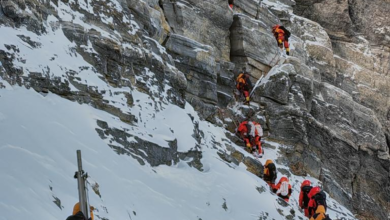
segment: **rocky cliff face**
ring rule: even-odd
[[[44,93],[49,91],[80,103],[86,103],[115,115],[128,124],[139,123],[134,115],[122,110],[121,106],[132,108],[140,101],[134,98],[131,91],[139,91],[152,97],[151,106],[159,111],[158,102],[171,102],[182,107],[186,101],[193,105],[203,118],[234,132],[236,122],[247,117],[260,121],[266,132],[267,138],[293,146],[284,152],[290,167],[298,167],[297,174],[310,174],[321,179],[325,190],[343,204],[358,214],[360,219],[386,219],[390,211],[390,158],[389,154],[390,136],[389,21],[385,18],[390,5],[387,1],[376,0],[371,3],[355,0],[294,1],[288,0],[280,1],[236,0],[234,10],[229,9],[226,0],[176,0],[121,0],[116,2],[88,0],[48,0],[44,1],[26,0],[2,0],[1,4],[0,23],[10,29],[19,29],[24,31],[13,31],[0,46],[0,76],[11,84],[17,84]],[[103,138],[111,137],[127,147],[109,146],[119,154],[128,154],[135,158],[144,157],[151,165],[170,164],[185,156],[195,158],[191,165],[201,170],[201,152],[197,150],[178,153],[175,140],[171,144],[171,149],[160,149],[157,145],[136,139],[141,143],[136,146],[124,140],[134,136],[113,128],[99,120],[97,133]],[[251,73],[254,79],[264,77],[253,97],[254,106],[231,108],[234,73],[245,66]],[[272,25],[281,23],[291,30],[292,57],[282,56],[271,33]],[[246,163],[258,175],[256,163],[236,152],[233,147],[227,147],[229,154],[220,155],[224,160]],[[106,82],[108,86],[100,87],[82,80],[85,75],[95,75]],[[50,36],[63,35],[62,41],[68,41],[73,44],[73,48],[61,48],[61,41],[53,41]],[[59,51],[69,54],[84,62],[73,62],[62,57]],[[201,140],[203,134],[194,126],[194,136]],[[118,102],[107,102],[106,95],[118,97]],[[47,55],[38,59],[34,57],[34,52]],[[12,38],[18,38],[19,45],[10,43]],[[51,47],[43,47],[40,41],[47,41]],[[163,98],[162,93],[167,94],[167,99]]]
[[[347,98],[354,103],[358,103],[363,111],[359,120],[353,120],[355,125],[359,124],[363,130],[358,133],[367,132],[372,134],[373,128],[382,136],[378,139],[367,139],[365,135],[357,139],[356,149],[365,151],[372,156],[372,146],[379,146],[378,160],[367,161],[369,157],[361,155],[361,159],[356,159],[361,165],[367,167],[367,163],[376,168],[369,173],[389,173],[389,165],[387,157],[383,152],[388,152],[390,132],[389,116],[390,106],[389,88],[390,90],[389,77],[390,49],[388,45],[390,39],[389,20],[386,15],[390,5],[388,1],[346,1],[296,1],[294,8],[295,13],[319,23],[328,33],[331,40],[335,63],[336,78],[330,82],[344,92],[343,104]],[[362,187],[361,183],[370,178],[378,182],[377,174],[367,177],[356,175],[357,180],[352,181],[352,188]],[[365,210],[362,215],[367,214],[368,207],[360,202],[353,202],[353,208]],[[389,199],[385,197],[380,197],[374,202],[383,201],[383,206],[389,208]],[[389,184],[385,182],[377,187],[384,187],[389,193]],[[383,176],[384,180],[389,178],[388,174]],[[358,198],[363,198],[363,194],[357,194]],[[375,118],[368,123],[365,119]],[[340,102],[337,106],[343,106]],[[374,120],[376,125],[372,127]],[[354,105],[349,104],[349,108]],[[367,113],[372,116],[367,117]]]

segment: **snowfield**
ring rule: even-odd
[[[153,167],[149,165],[141,166],[133,157],[117,155],[98,135],[96,120],[102,120],[118,128],[131,128],[117,118],[107,113],[88,106],[69,101],[50,93],[46,96],[24,88],[7,85],[6,89],[0,89],[0,174],[2,178],[0,185],[0,210],[3,214],[2,219],[65,219],[71,213],[74,203],[78,200],[77,183],[73,176],[77,169],[76,158],[76,150],[81,149],[84,169],[90,174],[90,184],[98,183],[101,197],[92,191],[90,186],[89,197],[90,203],[97,208],[95,212],[96,217],[112,219],[204,219],[257,219],[261,216],[268,219],[284,219],[277,209],[286,216],[293,207],[297,219],[304,216],[299,212],[297,205],[300,184],[304,178],[294,176],[290,179],[294,190],[290,202],[291,207],[284,207],[278,204],[276,196],[269,192],[267,184],[256,176],[246,171],[246,165],[227,164],[216,155],[217,151],[225,151],[224,147],[219,147],[212,143],[228,143],[223,129],[201,120],[188,103],[185,109],[167,105],[165,111],[161,111],[155,119],[150,121],[151,125],[160,124],[164,117],[168,119],[175,115],[181,115],[180,126],[182,132],[173,133],[179,140],[179,147],[184,151],[187,143],[194,143],[190,132],[194,127],[187,114],[192,115],[199,124],[205,136],[201,143],[203,158],[203,173],[191,167],[184,161],[174,165]],[[260,161],[264,163],[267,158],[276,159],[279,155],[278,150],[281,146],[275,143],[270,143],[276,146],[274,150],[266,149],[266,156]],[[347,215],[349,219],[354,219],[352,214],[332,200],[328,200],[329,204],[334,204],[334,208]],[[176,120],[165,120],[164,125],[176,130],[179,126]],[[330,211],[331,216],[336,217],[339,213]],[[288,168],[277,163],[278,168]],[[58,198],[60,202],[57,206],[54,201]],[[236,146],[242,153],[248,153]],[[260,192],[256,189],[261,188],[264,192]],[[315,179],[307,178],[316,183]],[[1,79],[2,84],[8,84]],[[279,172],[278,179],[282,176]]]

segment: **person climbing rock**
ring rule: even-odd
[[[274,25],[276,26],[273,26],[272,31],[277,41],[278,45],[282,50],[283,48],[283,43],[286,50],[286,53],[288,56],[290,51],[288,39],[290,37],[291,33],[286,29],[282,26],[278,25]]]
[[[232,9],[233,9],[234,1],[235,0],[228,0],[229,7]]]
[[[331,220],[328,215],[326,215],[325,207],[323,205],[319,205],[315,213],[310,219],[311,220]]]
[[[263,135],[263,131],[260,124],[256,122],[248,121],[242,121],[238,127],[237,132],[243,140],[247,149],[247,151],[261,157],[263,153],[261,143],[261,136]]]
[[[309,200],[310,200],[308,196],[309,193],[312,188],[311,183],[309,180],[304,180],[301,185],[301,189],[299,197],[299,204],[300,208],[304,210],[304,213],[306,217],[309,217],[308,206]]]
[[[272,190],[275,194],[277,190],[275,183],[277,176],[276,166],[275,165],[272,160],[268,159],[265,164],[264,166],[263,179],[270,187],[271,191]]]
[[[252,84],[251,82],[249,73],[247,72],[245,67],[244,67],[236,79],[236,87],[239,92],[239,96],[242,95],[245,97],[245,101],[244,104],[248,104],[249,106],[250,96],[250,91],[252,88]]]
[[[282,198],[287,202],[288,202],[292,192],[292,188],[290,183],[289,185],[289,181],[287,177],[282,177],[279,181],[277,185],[276,186],[277,191],[276,192],[277,195]]]
[[[319,205],[321,205],[325,208],[325,212],[327,208],[326,199],[326,194],[322,191],[320,187],[316,186],[318,187],[313,187],[310,191],[308,195],[309,199],[310,199],[308,205],[308,211],[309,217],[311,217],[315,214],[317,209]]]
[[[78,203],[77,202],[74,206],[73,211],[73,215],[68,217],[66,220],[86,220],[84,215],[81,211],[80,208],[80,204]],[[90,218],[87,220],[94,220],[94,216],[93,213],[94,207],[92,206],[90,206]]]

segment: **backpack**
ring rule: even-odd
[[[260,124],[256,123],[255,126],[255,134],[261,137],[263,136],[263,130]]]
[[[312,188],[312,186],[303,186],[301,190],[302,190],[303,194],[303,208],[307,208],[308,206],[308,205],[310,198],[309,199],[308,194]]]
[[[278,195],[280,192],[280,195],[286,197],[284,196],[288,196],[289,192],[289,183],[287,181],[283,181],[285,182],[282,182],[279,189],[277,193]]]
[[[284,35],[287,40],[288,40],[288,39],[291,35],[291,34],[284,26],[280,26],[280,30],[281,28],[283,30],[285,34]]]
[[[236,79],[236,85],[237,89],[239,89],[240,91],[241,87],[245,86],[246,82],[245,78],[245,74],[244,73],[240,73]]]
[[[313,215],[313,219],[316,220],[333,220],[328,216],[330,215],[325,215],[321,213],[322,214],[317,214]]]
[[[333,220],[328,216],[330,215],[326,215],[324,219],[322,220]]]
[[[269,178],[271,182],[271,183],[275,183],[275,181],[277,177],[276,167],[274,163],[270,163],[268,166],[269,174]]]
[[[74,215],[68,217],[66,220],[85,220],[85,218],[82,212],[80,211],[78,212]]]
[[[236,79],[236,82],[239,82],[241,80],[239,79],[244,79],[245,81],[245,74],[241,72],[241,74],[240,72]]]
[[[312,197],[314,200],[316,204],[315,210],[316,209],[318,209],[316,208],[320,205],[323,205],[326,211],[327,207],[326,200],[326,194],[322,191],[318,193]]]

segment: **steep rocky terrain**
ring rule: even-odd
[[[383,0],[376,0],[369,4],[363,1],[346,0],[300,1],[285,0],[281,1],[236,0],[232,11],[225,0],[159,0],[17,0],[2,0],[1,4],[0,21],[2,29],[0,51],[0,77],[12,85],[25,86],[43,94],[51,92],[70,100],[85,103],[116,116],[128,124],[147,127],[139,118],[155,117],[140,110],[136,114],[127,109],[139,107],[140,98],[150,100],[150,107],[162,112],[161,103],[169,102],[183,108],[187,101],[204,119],[225,128],[231,139],[238,142],[232,135],[238,121],[248,117],[260,121],[267,134],[267,138],[293,147],[285,149],[283,161],[299,175],[309,174],[321,180],[324,188],[330,195],[355,213],[359,219],[386,219],[390,214],[390,128],[389,21],[386,17],[390,2]],[[116,153],[131,155],[142,164],[146,161],[153,166],[176,163],[183,158],[193,158],[191,165],[201,170],[201,147],[202,131],[194,125],[194,136],[199,142],[187,152],[178,152],[176,139],[169,143],[170,148],[162,147],[129,131],[121,131],[102,121],[98,121],[98,133],[103,139],[109,137],[122,145],[109,145]],[[263,80],[255,91],[251,107],[233,105],[232,91],[235,73],[244,66],[251,72],[254,81],[264,75]],[[270,28],[279,22],[291,30],[292,57],[281,56]],[[248,166],[258,165],[251,158],[244,160],[233,147],[219,157],[225,160],[237,157]],[[85,80],[89,77],[97,77],[107,84],[101,85]],[[134,97],[135,91],[148,95]],[[135,138],[138,144],[127,140]],[[66,53],[71,59],[61,54]]]

